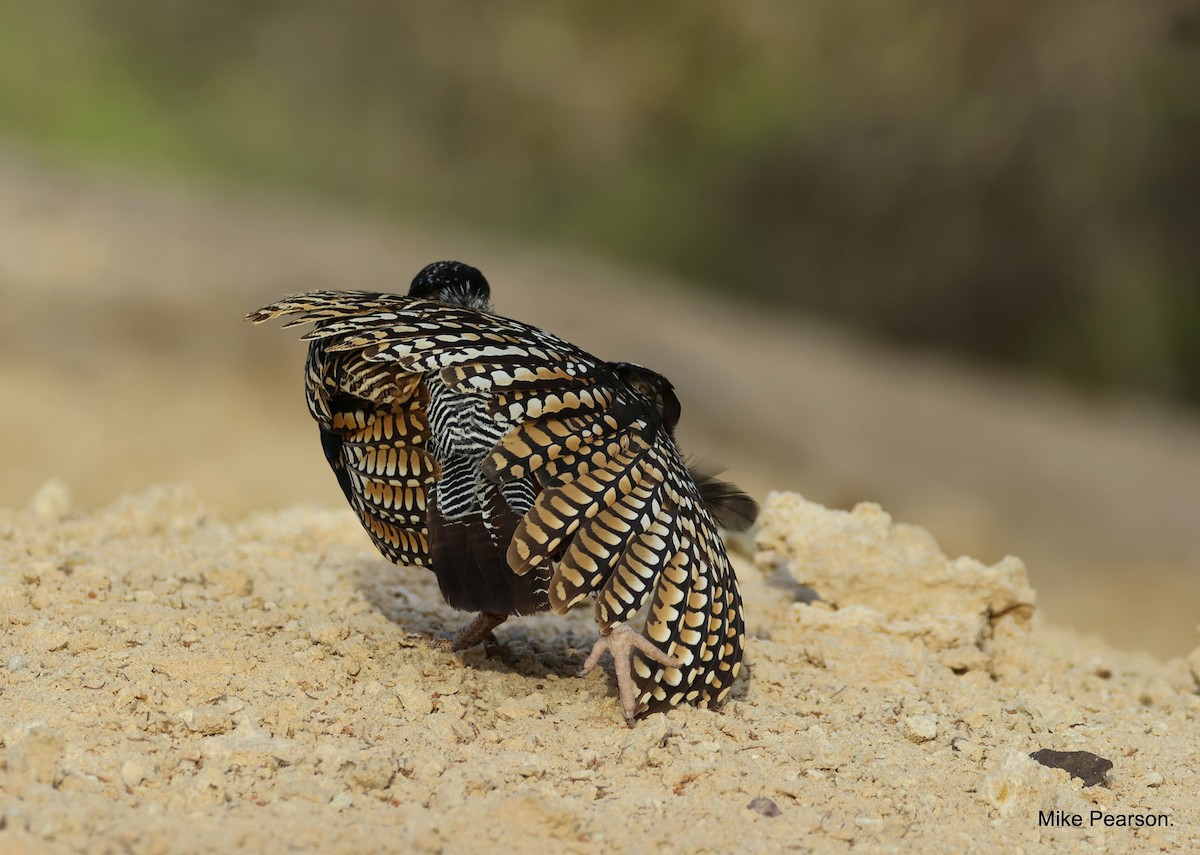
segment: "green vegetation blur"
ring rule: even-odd
[[[0,132],[72,156],[300,191],[408,218],[459,221],[597,251],[668,270],[744,298],[804,308],[892,340],[1055,374],[1093,388],[1130,387],[1181,401],[1200,402],[1200,8],[1180,0],[891,0],[887,3],[828,0],[496,2],[347,0],[13,0],[0,6]]]

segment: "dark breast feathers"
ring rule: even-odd
[[[310,411],[320,427],[324,452],[347,499],[380,552],[395,563],[433,569],[446,600],[456,609],[498,614],[563,613],[592,596],[601,636],[645,611],[643,634],[674,662],[667,666],[635,652],[632,663],[637,715],[685,702],[715,707],[727,696],[742,659],[743,618],[736,581],[714,517],[744,528],[757,512],[751,499],[722,481],[689,472],[672,436],[680,405],[662,375],[637,366],[605,362],[542,330],[501,316],[436,301],[376,293],[320,291],[283,299],[249,316],[256,322],[284,315],[298,315],[287,326],[312,322],[305,383]]]

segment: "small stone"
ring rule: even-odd
[[[776,803],[772,800],[768,798],[759,796],[753,799],[747,806],[748,809],[757,813],[765,817],[771,818],[780,816],[782,812]]]
[[[42,485],[32,496],[29,505],[29,509],[38,520],[44,523],[53,523],[60,522],[71,514],[73,507],[73,502],[69,490],[64,483],[58,480],[51,480]]]
[[[121,777],[126,786],[131,788],[137,786],[143,782],[154,777],[156,769],[153,761],[145,757],[131,757],[123,763],[120,772]]]
[[[397,770],[397,764],[389,757],[381,755],[371,755],[354,760],[342,773],[347,782],[357,789],[368,791],[382,790],[387,788],[394,778]]]
[[[329,804],[332,800],[330,794],[317,780],[301,778],[289,780],[279,786],[278,791],[281,798],[285,801],[299,800],[318,805]]]
[[[1042,749],[1028,755],[1033,759],[1046,767],[1063,769],[1073,777],[1080,779],[1086,787],[1103,783],[1113,767],[1113,762],[1093,753],[1085,751],[1057,751],[1049,749]]]
[[[406,713],[414,717],[428,716],[432,711],[434,703],[429,693],[413,685],[403,684],[396,688],[395,693]]]
[[[30,606],[37,611],[42,611],[50,607],[53,601],[50,591],[44,586],[38,586],[30,595]]]
[[[547,699],[545,695],[539,692],[535,692],[529,695],[519,698],[509,698],[500,703],[496,709],[497,715],[504,719],[517,720],[538,716],[545,711],[547,704]]]
[[[213,705],[205,705],[192,709],[185,710],[179,714],[179,718],[187,727],[189,731],[203,735],[213,735],[229,731],[233,724],[230,714],[223,708]]]
[[[21,654],[15,654],[8,659],[6,666],[10,672],[15,672],[25,670],[28,666],[27,660]]]
[[[439,778],[445,771],[445,766],[433,758],[424,758],[415,763],[411,771],[414,777],[418,780],[432,782]]]
[[[962,754],[969,759],[975,762],[980,762],[983,758],[983,749],[981,745],[964,737],[957,737],[951,741],[951,747],[954,751]]]
[[[308,632],[309,637],[314,643],[329,645],[333,645],[347,636],[348,628],[338,623],[331,621],[327,621],[310,628]]]
[[[937,720],[935,716],[928,714],[922,714],[904,717],[903,724],[905,736],[911,741],[918,743],[926,742],[935,738],[937,734]]]
[[[1191,653],[1187,659],[1193,679],[1199,689],[1200,687],[1200,647],[1199,647]]]
[[[1146,786],[1154,788],[1161,786],[1165,781],[1164,777],[1159,772],[1151,771],[1142,778]]]

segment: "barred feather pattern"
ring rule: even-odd
[[[671,424],[664,423],[661,404],[623,379],[617,368],[540,329],[502,316],[415,298],[373,293],[319,291],[284,299],[248,316],[256,322],[285,315],[297,316],[287,324],[312,323],[309,368],[310,408],[319,422],[335,418],[321,360],[353,358],[357,383],[367,388],[390,382],[391,408],[420,414],[405,423],[415,425],[424,440],[412,443],[441,468],[431,475],[425,457],[417,457],[426,490],[436,490],[439,511],[449,519],[477,511],[485,490],[499,488],[519,518],[506,551],[511,572],[545,574],[546,606],[561,613],[593,596],[601,633],[646,611],[644,636],[678,662],[678,667],[659,665],[636,652],[633,665],[639,714],[684,703],[715,707],[725,699],[738,673],[743,651],[743,618],[735,577],[714,517],[674,442]],[[361,491],[371,505],[359,518],[378,513],[379,481],[363,481]],[[413,557],[385,539],[384,555]],[[361,476],[369,465],[355,463],[350,477]],[[380,479],[377,461],[366,475]]]
[[[426,521],[428,488],[441,477],[440,467],[427,448],[430,432],[426,414],[428,397],[423,386],[412,378],[395,378],[386,366],[366,363],[353,354],[328,354],[322,346],[311,347],[306,362],[306,392],[309,408],[321,429],[326,457],[356,515],[381,554],[397,564],[427,567],[429,546]]]

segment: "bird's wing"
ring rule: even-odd
[[[655,402],[629,386],[619,374],[595,371],[589,398],[607,400],[608,406],[592,409],[580,393],[550,385],[525,389],[527,411],[542,413],[511,428],[485,460],[484,471],[497,480],[535,475],[543,489],[515,530],[507,557],[518,574],[554,559],[548,589],[551,608],[560,613],[594,595],[596,617],[603,633],[619,622],[628,622],[649,605],[643,634],[679,663],[679,667],[663,666],[637,653],[634,664],[639,713],[687,702],[708,706],[720,704],[733,684],[743,654],[741,604],[734,574],[714,518],[687,468]]]
[[[328,409],[328,418],[318,418],[324,453],[347,499],[380,552],[395,564],[430,567],[430,537],[427,523],[429,491],[440,476],[440,466],[427,449],[430,431],[425,409],[429,396],[419,378],[378,369],[382,366],[370,365],[373,371],[366,375],[355,354],[329,354],[318,346],[310,348],[308,394],[311,409]],[[320,362],[319,370],[314,370],[313,362]]]
[[[427,448],[431,432],[426,415],[429,394],[418,375],[412,375],[385,364],[367,361],[354,351],[331,352],[320,339],[310,346],[305,367],[305,387],[309,408],[320,429],[323,451],[347,500],[379,551],[396,564],[430,567],[430,535],[427,523],[430,489],[440,476],[440,467]],[[303,314],[285,327],[311,320],[320,323],[370,314],[371,298],[388,296],[332,292],[317,292],[281,300],[247,316],[255,323],[286,315]]]

